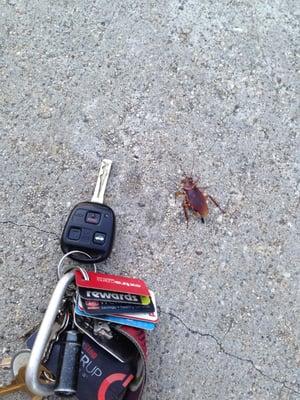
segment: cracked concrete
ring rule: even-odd
[[[58,233],[48,231],[32,225],[22,224],[16,223],[18,222],[10,221],[0,221],[0,224],[9,224],[18,227],[24,227],[29,229],[27,230],[36,230],[40,232],[55,236],[56,239],[60,239],[60,237],[56,234]]]
[[[11,355],[23,346],[22,335],[40,322],[56,280],[56,266],[61,256],[59,240],[68,213],[76,203],[91,198],[101,158],[108,157],[114,162],[105,202],[114,209],[117,217],[116,241],[111,257],[99,266],[100,270],[143,277],[157,294],[161,320],[156,330],[149,335],[148,382],[144,400],[300,400],[299,305],[299,222],[298,103],[296,74],[298,25],[296,1],[164,1],[45,1],[9,0],[1,6],[2,53],[0,62],[1,90],[1,200],[0,349],[3,355]],[[179,189],[182,173],[191,171],[227,211],[223,216],[212,206],[205,224],[191,214],[189,225],[185,223],[180,201],[175,202],[174,193]],[[7,400],[24,400],[26,395],[12,395]],[[1,382],[7,378],[4,372],[0,371]]]
[[[172,318],[174,318],[180,322],[188,331],[194,335],[198,335],[202,337],[210,338],[215,341],[220,351],[226,355],[226,356],[234,358],[242,362],[248,363],[258,372],[264,377],[278,384],[282,384],[280,385],[293,393],[300,395],[300,391],[296,390],[292,387],[291,388],[292,384],[286,381],[281,381],[269,375],[256,366],[253,360],[248,358],[243,357],[229,352],[225,350],[221,341],[215,336],[213,334],[200,332],[200,331],[190,328],[182,319],[175,314],[171,312],[166,313],[161,310],[161,313],[164,313],[168,315]],[[298,390],[299,385],[296,385]]]

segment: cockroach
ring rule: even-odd
[[[187,223],[189,219],[188,212],[189,209],[193,211],[197,215],[201,217],[202,224],[205,222],[204,219],[208,214],[209,212],[208,205],[208,200],[210,200],[215,206],[219,208],[222,213],[226,212],[223,210],[215,199],[204,191],[207,187],[202,188],[197,186],[198,181],[194,181],[194,179],[190,176],[184,176],[181,181],[181,190],[176,192],[175,195],[176,198],[181,195],[184,196],[184,201],[183,199],[182,205]]]

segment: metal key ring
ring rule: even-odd
[[[92,258],[89,254],[82,251],[77,250],[73,250],[63,255],[58,264],[57,269],[57,274],[59,279],[67,272],[71,270],[78,270],[82,273],[83,277],[85,280],[89,280],[89,277],[87,272],[84,268],[77,266],[78,267],[71,266],[73,265],[65,266],[62,270],[63,263],[68,256],[75,253],[80,253],[88,257],[88,258]],[[97,268],[95,262],[94,265],[94,272],[97,272]]]

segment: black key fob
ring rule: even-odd
[[[61,247],[63,252],[67,253],[73,250],[78,250],[86,253],[92,258],[88,258],[85,254],[76,253],[69,255],[73,259],[85,263],[97,263],[105,260],[110,255],[113,244],[115,229],[115,216],[113,210],[109,207],[103,204],[91,202],[81,202],[71,212],[63,231],[61,239]]]

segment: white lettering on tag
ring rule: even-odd
[[[102,374],[102,370],[94,364],[94,363],[86,354],[82,354],[80,361],[84,370],[88,375],[100,377]]]

